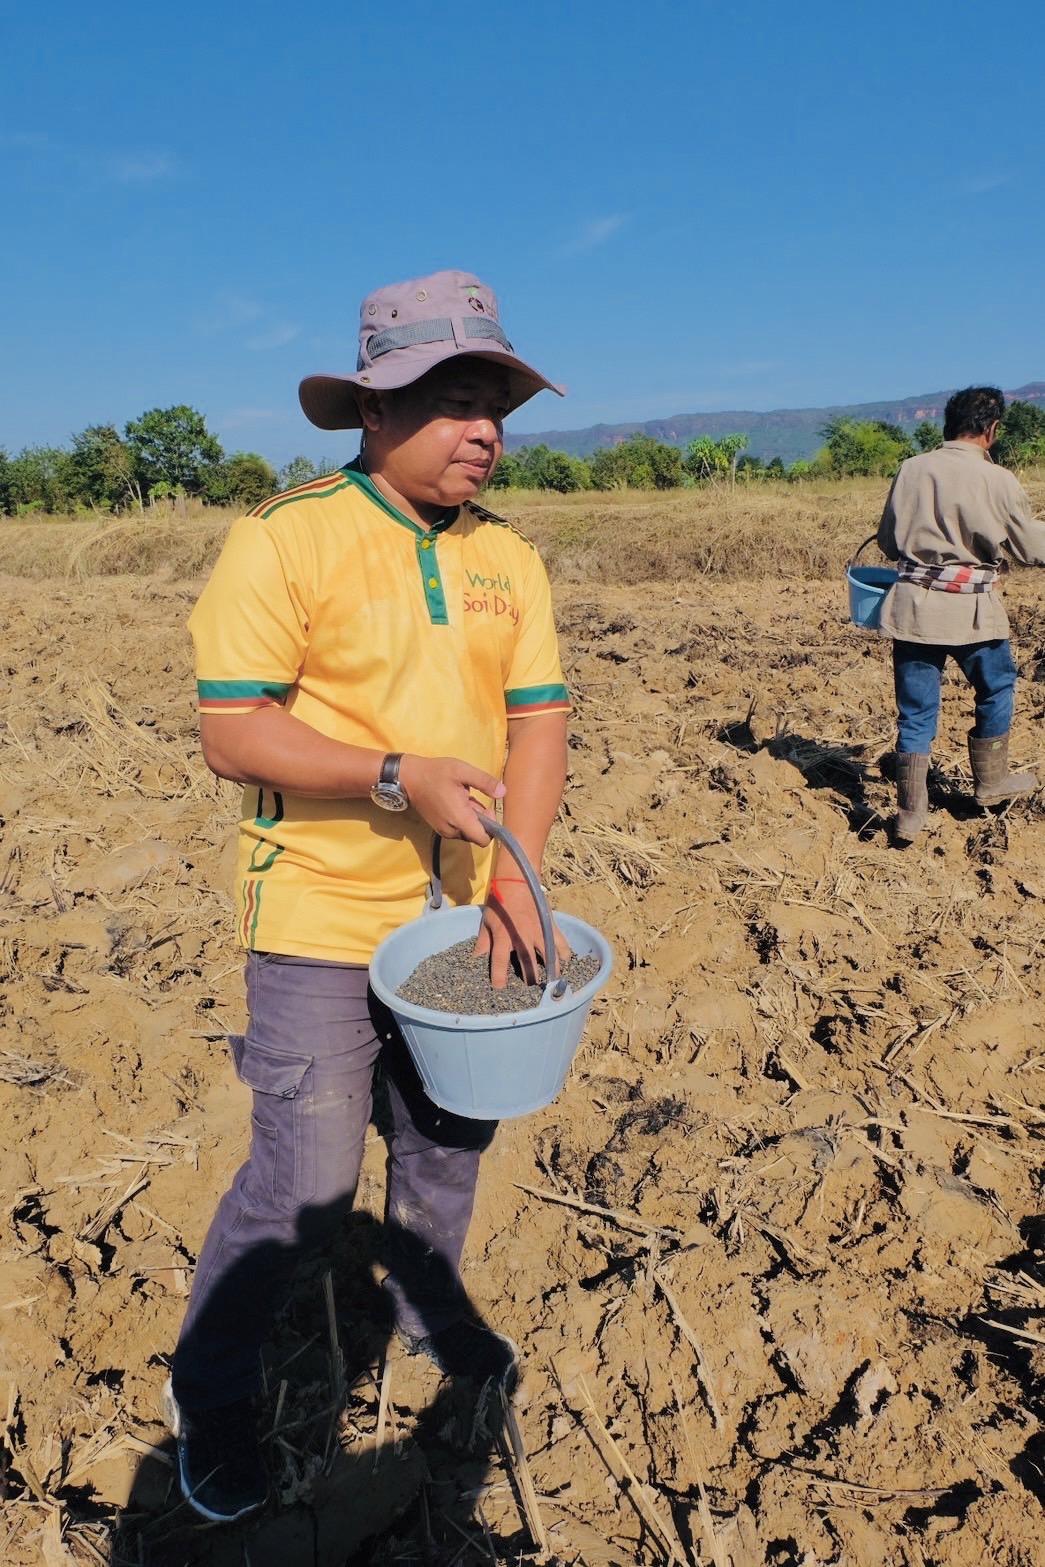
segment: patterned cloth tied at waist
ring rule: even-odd
[[[928,565],[901,557],[898,563],[899,581],[938,591],[963,594],[990,592],[999,576],[1008,571],[1008,562],[1002,562],[997,565],[972,566],[955,564],[945,565]]]

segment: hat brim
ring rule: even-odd
[[[564,397],[565,388],[550,381],[529,365],[512,354],[497,349],[459,350],[450,345],[432,344],[399,349],[387,355],[388,363],[378,363],[352,375],[312,375],[304,378],[299,385],[299,400],[306,417],[319,428],[330,431],[363,428],[356,393],[367,390],[390,391],[411,385],[440,364],[456,358],[476,358],[503,365],[509,370],[510,413],[541,391],[548,390]]]

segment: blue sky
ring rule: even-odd
[[[108,0],[93,8],[61,0],[48,6],[0,3],[0,158],[7,220],[0,260],[0,444],[64,443],[73,431],[182,401],[201,409],[228,449],[344,458],[341,441],[312,429],[298,410],[295,386],[304,373],[353,367],[359,299],[373,285],[451,265],[475,270],[497,290],[516,347],[571,393],[563,403],[546,393],[512,418],[519,431],[722,408],[801,406],[911,394],[987,378],[1010,386],[1045,377],[1045,141],[1041,129],[1045,10],[1038,0],[1013,0],[1001,13],[975,3],[726,3],[600,0],[469,8],[401,0],[283,5],[184,1],[172,10]]]

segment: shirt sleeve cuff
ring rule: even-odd
[[[570,710],[571,705],[567,689],[563,683],[509,689],[504,693],[508,718],[526,717],[541,713]]]
[[[284,704],[292,684],[268,680],[197,680],[198,712],[213,714],[229,714],[249,712],[263,706]]]

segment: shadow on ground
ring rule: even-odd
[[[750,712],[747,717],[725,725],[714,735],[717,740],[749,755],[766,752],[775,759],[784,761],[796,768],[811,789],[828,789],[841,797],[851,831],[864,837],[879,829],[885,831],[889,822],[872,803],[867,796],[867,779],[870,764],[865,758],[867,747],[824,742],[815,738],[783,731],[761,742],[750,728]]]
[[[111,1567],[355,1567],[388,1562],[437,1564],[491,1559],[477,1506],[502,1437],[503,1418],[498,1394],[461,1374],[443,1378],[426,1362],[405,1355],[394,1336],[387,1298],[372,1277],[392,1244],[408,1248],[415,1239],[362,1213],[347,1216],[333,1264],[339,1346],[344,1357],[344,1397],[338,1396],[339,1370],[332,1363],[320,1263],[300,1280],[266,1356],[266,1392],[260,1402],[259,1423],[272,1490],[266,1511],[237,1525],[209,1526],[182,1501],[175,1476],[174,1442],[169,1437],[139,1463],[131,1494],[112,1537]],[[387,1352],[391,1362],[390,1396],[382,1436],[377,1429],[381,1369]],[[521,1529],[517,1538],[499,1541],[503,1548],[523,1552],[530,1541]]]
[[[349,1201],[304,1210],[298,1226],[300,1249],[295,1287],[263,1355],[266,1388],[259,1405],[259,1428],[271,1486],[267,1509],[237,1525],[209,1525],[182,1501],[177,1481],[174,1442],[168,1437],[140,1459],[130,1494],[112,1535],[111,1567],[359,1567],[489,1561],[497,1546],[523,1561],[530,1541],[524,1530],[491,1544],[480,1504],[493,1460],[502,1447],[504,1418],[498,1391],[476,1383],[463,1366],[446,1378],[423,1356],[409,1357],[394,1334],[390,1299],[374,1277],[395,1258],[397,1277],[427,1281],[446,1265],[409,1231],[387,1218],[382,1225],[366,1212],[351,1212]],[[387,1137],[389,1115],[378,1073],[373,1120]],[[330,1269],[338,1348],[332,1349],[324,1275]],[[386,1357],[390,1366],[387,1410],[379,1417],[381,1379]],[[319,1252],[309,1238],[333,1230],[336,1240]],[[255,1252],[243,1260],[245,1273],[266,1262]],[[156,1356],[157,1384],[165,1375],[165,1357]],[[460,1293],[460,1282],[446,1277],[446,1288]],[[227,1289],[235,1297],[238,1281],[230,1276]]]

